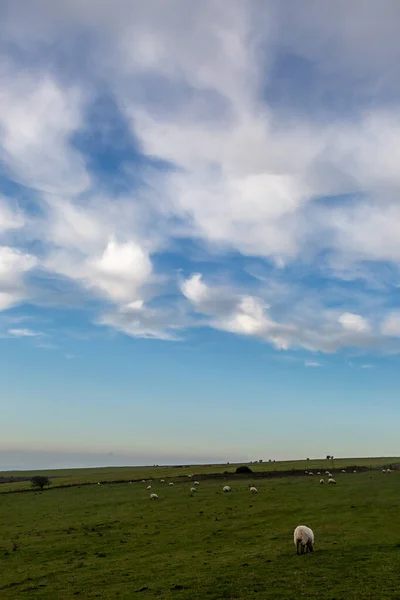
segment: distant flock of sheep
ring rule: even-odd
[[[314,534],[311,528],[303,525],[298,525],[294,531],[294,542],[296,549],[298,555],[310,552],[313,552],[314,546]],[[328,484],[336,484],[336,481],[329,471],[324,471],[328,478]],[[198,481],[194,481],[193,485],[190,489],[191,494],[198,492],[196,488],[200,485]],[[230,485],[225,485],[222,489],[224,493],[228,493],[232,491]],[[158,500],[159,496],[154,492],[150,494],[150,500]],[[254,486],[250,486],[249,491],[252,493],[258,493],[258,489]],[[389,468],[385,469],[383,468],[381,473],[390,473],[391,469]],[[313,476],[313,471],[305,471],[305,474]],[[324,484],[324,480],[322,477],[319,481],[320,484]],[[153,488],[149,484],[146,489],[149,491]],[[168,486],[174,486],[174,482],[169,482]],[[160,479],[160,483],[165,483],[165,479]],[[344,468],[341,473],[348,473]],[[317,472],[317,476],[321,476],[321,472]],[[188,475],[189,478],[193,478],[193,475]],[[146,483],[146,480],[142,480],[142,483]],[[353,474],[358,471],[353,470]],[[98,485],[101,485],[99,481]]]

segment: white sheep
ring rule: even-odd
[[[194,475],[190,474],[189,473],[188,478],[193,478],[193,476]]]
[[[148,485],[146,489],[149,490],[153,487],[150,485],[149,486]]]
[[[324,484],[324,480],[325,479],[321,478],[319,483],[322,484]]]
[[[355,471],[354,469],[353,473],[357,473],[356,469]]]
[[[342,473],[346,473],[346,470],[344,469],[343,468]]]
[[[389,473],[391,472],[391,470],[389,467],[386,472]]]
[[[192,487],[190,490],[191,493],[196,492],[197,492],[197,488],[196,487]]]
[[[328,478],[332,478],[333,477],[331,473],[328,473]]]
[[[310,551],[313,552],[314,542],[314,533],[309,527],[301,525],[296,527],[294,531],[294,543],[298,554]]]
[[[231,492],[231,487],[226,485],[226,486],[223,487],[223,492]]]
[[[161,478],[160,483],[165,483],[165,481],[166,480],[162,479]]]
[[[256,487],[252,486],[251,488],[250,486],[250,492],[253,493],[258,493],[258,491]]]
[[[326,473],[328,476],[329,472],[330,471],[325,471],[325,475]]]
[[[382,469],[382,472],[385,473],[387,472],[386,469]]]
[[[169,486],[174,486],[174,483],[173,482],[169,482]]]
[[[145,481],[143,478],[142,483],[146,483],[146,479]]]
[[[96,484],[99,486],[102,484],[99,482]]]
[[[196,480],[193,485],[196,486],[200,485],[199,484],[198,480],[197,482]]]
[[[317,472],[317,475],[321,475],[321,472]]]
[[[150,493],[150,499],[154,500],[159,499],[158,495],[156,493],[152,493],[151,495]]]
[[[336,484],[336,480],[334,478],[330,477],[328,480],[328,484]]]

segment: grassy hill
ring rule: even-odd
[[[48,476],[52,481],[52,486],[73,485],[79,485],[91,483],[121,481],[136,481],[144,479],[155,479],[159,478],[174,479],[181,477],[186,477],[190,474],[201,475],[206,475],[218,473],[234,473],[238,465],[247,464],[253,471],[262,472],[268,472],[310,470],[314,472],[329,470],[341,470],[350,467],[376,469],[392,464],[400,464],[400,457],[374,457],[370,458],[339,458],[333,460],[321,459],[251,463],[202,465],[147,467],[109,467],[82,469],[67,469],[53,470],[0,472],[0,476],[15,477],[25,477],[29,479],[35,474],[39,473]],[[26,489],[30,488],[30,481],[8,484],[0,484],[0,493],[5,491]]]

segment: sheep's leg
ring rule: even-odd
[[[297,555],[301,554],[300,553],[300,546],[301,544],[298,540],[297,542],[297,546],[296,551],[297,549]]]

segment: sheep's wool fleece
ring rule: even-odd
[[[309,527],[302,525],[297,527],[296,528],[294,532],[294,544],[297,545],[297,542],[300,541],[302,545],[306,545],[308,541],[311,541],[313,545],[314,543],[314,533]]]

